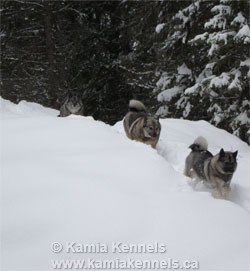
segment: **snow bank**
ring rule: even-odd
[[[0,116],[5,119],[7,118],[11,118],[15,117],[19,118],[22,116],[29,117],[50,116],[56,116],[60,114],[57,110],[46,108],[41,105],[34,103],[23,101],[20,102],[16,105],[7,100],[5,100],[0,97]]]
[[[160,260],[169,258],[182,261],[187,259],[199,261],[200,270],[237,270],[245,271],[249,269],[249,205],[249,147],[236,137],[203,121],[194,122],[174,119],[162,120],[162,133],[157,150],[138,142],[130,141],[124,134],[121,121],[112,127],[88,117],[72,116],[65,118],[56,118],[58,112],[35,104],[25,102],[15,105],[7,101],[1,100],[2,203],[2,266],[4,271],[44,271],[52,270],[51,259],[127,259],[147,259]],[[183,176],[184,160],[189,151],[188,147],[198,135],[203,135],[208,139],[210,151],[217,153],[220,147],[239,151],[239,165],[232,184],[233,190],[232,201],[216,200],[204,189],[195,191],[191,180]],[[156,242],[166,244],[167,252],[162,254],[158,253],[91,253],[53,253],[50,246],[54,242],[59,242],[65,247],[65,242],[74,242],[82,244],[122,242],[129,244],[147,244]]]

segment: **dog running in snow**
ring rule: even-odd
[[[127,137],[133,140],[139,141],[152,146],[154,148],[155,148],[159,139],[161,130],[161,126],[158,118],[147,114],[145,105],[141,102],[137,100],[130,100],[129,105],[129,111],[126,115],[123,122],[124,127]]]
[[[189,147],[191,150],[190,154],[187,157],[185,163],[185,169],[184,174],[198,181],[204,181],[207,185],[213,189],[213,196],[217,198],[222,198],[227,199],[229,195],[230,191],[230,183],[234,173],[236,171],[237,165],[236,156],[237,158],[238,151],[232,152],[226,151],[222,148],[219,153],[214,156],[211,152],[208,151],[208,144],[207,140],[203,137],[198,137]]]

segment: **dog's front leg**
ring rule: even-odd
[[[231,189],[230,187],[230,183],[226,183],[219,178],[216,178],[215,181],[215,185],[213,189],[213,196],[216,198],[218,198],[227,200],[229,198]]]
[[[223,184],[225,185],[221,186],[221,193],[223,198],[227,200],[228,200],[230,195],[231,189],[229,184]]]
[[[219,178],[215,178],[211,184],[212,186],[212,194],[214,198],[221,199],[223,198],[222,191],[221,187],[222,189],[220,182],[221,184],[221,180]]]

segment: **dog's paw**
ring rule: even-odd
[[[229,188],[225,189],[222,190],[222,195],[223,199],[228,200],[230,200],[231,196],[231,189]]]
[[[217,199],[223,199],[222,193],[217,189],[215,187],[212,191],[212,196]]]
[[[230,199],[231,191],[230,187],[225,187],[227,188],[217,189],[219,188],[214,188],[212,191],[212,196],[217,199],[231,200]]]

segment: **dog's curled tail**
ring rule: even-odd
[[[137,100],[130,100],[129,105],[129,110],[135,112],[146,112],[146,108],[144,104],[141,102]]]
[[[208,143],[206,139],[204,137],[200,136],[196,138],[193,144],[188,147],[193,151],[199,152],[203,151],[207,151],[208,147]]]

